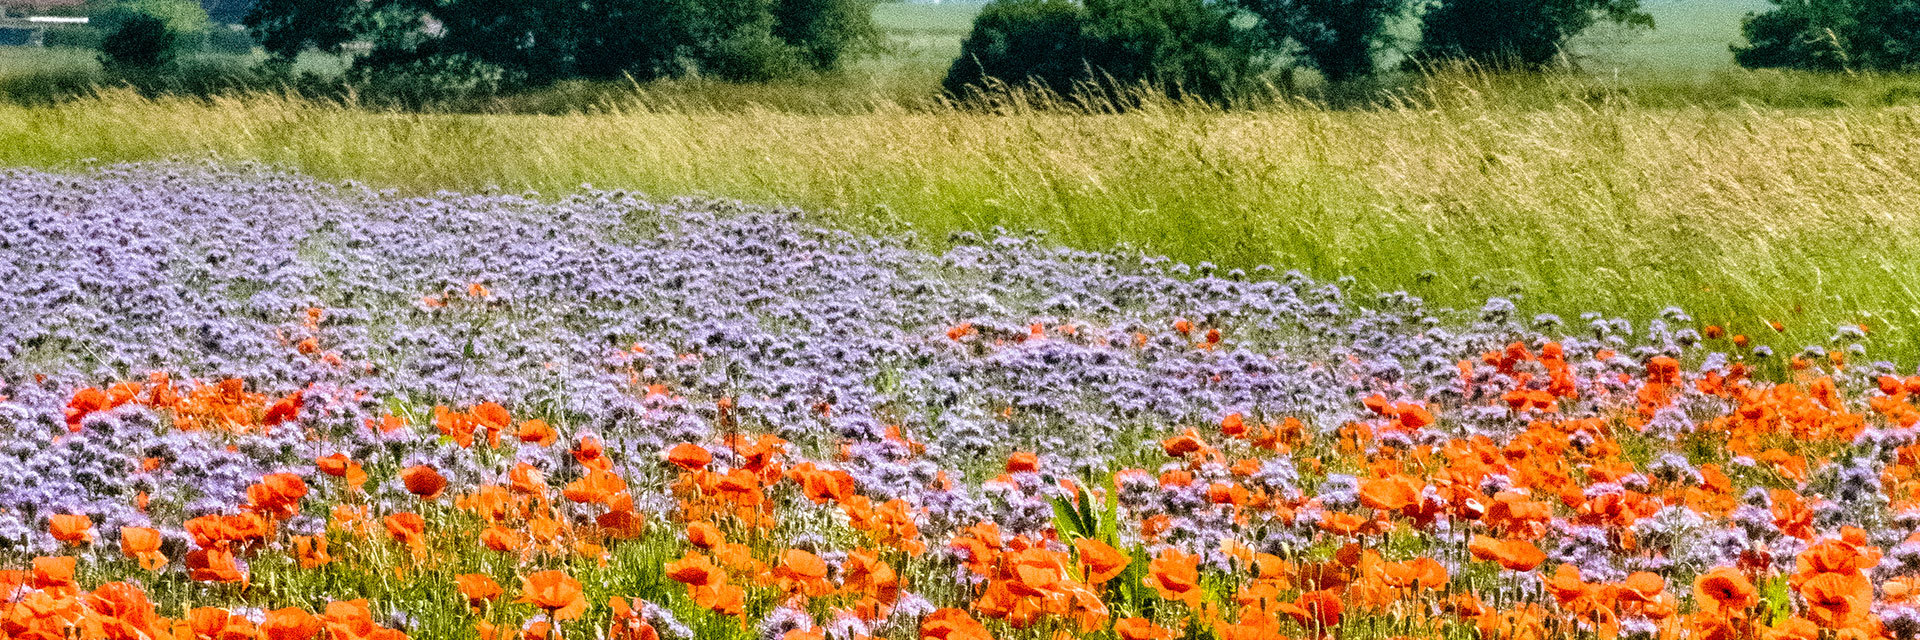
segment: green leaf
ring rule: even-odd
[[[1071,541],[1077,537],[1087,537],[1087,530],[1080,525],[1080,521],[1074,507],[1064,498],[1055,497],[1050,500],[1054,513],[1054,526],[1063,540]]]

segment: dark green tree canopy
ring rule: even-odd
[[[1413,58],[1418,61],[1461,60],[1470,61],[1496,69],[1539,69],[1553,65],[1569,39],[1602,21],[1609,21],[1632,27],[1653,28],[1653,18],[1642,10],[1638,0],[1439,0],[1424,16],[1421,43]]]
[[[1775,8],[1765,12],[1748,15],[1741,27],[1747,43],[1733,47],[1736,62],[1747,68],[1786,68],[1821,71],[1920,71],[1920,0],[1774,0]]]
[[[1268,47],[1277,53],[1294,56],[1321,73],[1330,81],[1338,82],[1374,75],[1380,50],[1393,39],[1390,29],[1391,21],[1412,11],[1409,0],[1235,0],[1237,4],[1260,18]]]
[[[135,13],[121,18],[101,44],[101,61],[103,66],[111,70],[134,71],[149,71],[164,66],[173,60],[178,35],[163,18],[145,13]]]
[[[1174,96],[1216,101],[1228,99],[1260,70],[1260,49],[1251,25],[1236,20],[1240,12],[1229,6],[1205,0],[1088,0],[1082,4],[1070,0],[994,0],[984,8],[945,80],[946,91],[960,97],[1005,86],[1037,86],[1065,96],[1094,92],[1121,99],[1149,86]]]
[[[809,72],[838,70],[850,58],[877,48],[880,36],[871,19],[871,0],[521,0],[509,3],[492,0],[259,0],[245,21],[266,50],[285,60],[309,48],[337,52],[351,43],[367,52],[356,60],[356,69],[370,74],[399,68],[414,71],[488,68],[505,82],[538,85],[571,78],[615,79],[630,76],[641,80],[692,73],[736,80],[761,80]]]

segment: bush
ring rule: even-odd
[[[1639,0],[1441,0],[1423,17],[1421,43],[1411,60],[1417,64],[1445,60],[1469,61],[1495,69],[1540,69],[1554,65],[1566,41],[1601,21],[1611,21],[1628,27],[1653,28],[1652,17],[1640,9]]]
[[[1081,6],[1066,0],[994,0],[982,11],[944,83],[949,92],[960,97],[1001,86],[1034,85],[1066,96],[1093,89],[1123,101],[1148,86],[1174,97],[1225,101],[1247,85],[1258,70],[1258,46],[1251,28],[1236,24],[1236,11],[1208,0],[1088,0]]]
[[[1747,44],[1732,47],[1736,62],[1746,68],[1787,68],[1823,71],[1857,70],[1878,71],[1920,70],[1920,0],[1774,0],[1775,8],[1763,13],[1749,14],[1741,26]]]
[[[160,17],[144,14],[136,14],[122,19],[101,43],[101,64],[109,70],[128,71],[151,71],[166,65],[173,60],[178,34]]]

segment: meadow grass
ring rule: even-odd
[[[1130,245],[1187,261],[1242,267],[1270,264],[1328,278],[1352,275],[1364,291],[1403,289],[1441,303],[1471,308],[1488,296],[1516,296],[1528,312],[1606,312],[1644,318],[1677,304],[1701,319],[1793,349],[1825,339],[1838,323],[1865,323],[1874,333],[1874,350],[1910,362],[1920,353],[1920,294],[1906,275],[1919,271],[1920,169],[1920,108],[1859,106],[1843,109],[1640,107],[1615,98],[1535,108],[1506,103],[1499,86],[1467,78],[1394,108],[1335,110],[1280,103],[1245,111],[1160,103],[1122,114],[1077,114],[1013,105],[993,113],[871,103],[865,110],[829,116],[756,107],[726,111],[611,104],[600,112],[563,115],[449,115],[384,113],[283,97],[148,100],[120,91],[54,108],[0,106],[0,164],[72,169],[78,160],[133,161],[183,155],[270,162],[329,179],[352,179],[413,192],[499,188],[557,194],[588,184],[665,196],[701,194],[807,207],[825,222],[878,230],[911,229],[936,242],[954,231],[1003,227],[1045,229],[1058,242],[1091,249]],[[1784,322],[1788,335],[1772,340],[1767,321]]]

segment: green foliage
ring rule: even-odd
[[[853,54],[877,53],[884,37],[872,18],[875,0],[780,0],[774,9],[775,25],[773,36],[797,49],[801,61],[812,68],[825,71],[839,70]]]
[[[1228,97],[1245,88],[1258,71],[1258,43],[1253,28],[1236,24],[1237,11],[1206,0],[1087,0],[1087,54],[1099,72],[1112,78],[1116,85],[1135,85],[1146,83],[1163,88],[1172,97],[1188,96],[1215,101]]]
[[[1774,0],[1776,7],[1763,13],[1749,14],[1741,25],[1746,44],[1733,46],[1736,62],[1746,68],[1787,68],[1824,71],[1858,70],[1899,71],[1920,69],[1920,0]]]
[[[610,80],[702,75],[731,80],[766,80],[839,69],[849,57],[876,49],[878,36],[867,0],[533,0],[504,4],[488,0],[376,0],[343,4],[332,0],[263,0],[247,18],[247,25],[267,50],[285,61],[309,47],[336,53],[348,42],[363,41],[372,49],[354,62],[358,77],[370,78],[398,70],[412,92],[447,86],[460,93],[489,87],[543,86],[571,78]]]
[[[1108,96],[1125,95],[1142,86],[1152,86],[1172,96],[1221,101],[1243,89],[1259,70],[1259,50],[1253,29],[1236,23],[1237,12],[1228,7],[1203,0],[1089,0],[1082,5],[1066,0],[994,0],[983,10],[946,78],[945,86],[950,94],[961,95],[1002,85],[1035,85],[1065,96],[1092,88]]]
[[[1236,0],[1237,4],[1260,18],[1268,47],[1278,52],[1296,55],[1331,81],[1338,82],[1372,75],[1376,70],[1377,54],[1394,40],[1391,22],[1411,11],[1410,0]]]
[[[210,23],[207,13],[196,0],[114,0],[110,2],[90,6],[91,21],[101,35],[98,44],[102,66],[114,72],[138,72],[147,75],[171,63],[182,54],[194,49],[209,31]]]
[[[179,34],[172,30],[166,21],[159,17],[145,14],[135,14],[120,19],[115,27],[103,41],[101,47],[101,61],[103,66],[111,70],[151,71],[166,65],[172,61]]]
[[[1638,0],[1439,0],[1423,17],[1422,40],[1412,59],[1419,62],[1450,60],[1470,61],[1494,69],[1542,69],[1553,65],[1568,40],[1602,21],[1608,21],[1632,28],[1653,28],[1652,16],[1642,11]]]
[[[139,16],[148,16],[160,19],[171,31],[179,35],[183,41],[195,41],[211,30],[211,21],[207,13],[197,0],[112,0],[90,6],[91,24],[104,34],[112,34],[121,29],[127,21]]]
[[[1150,558],[1144,546],[1123,544],[1119,538],[1120,519],[1118,504],[1118,490],[1109,474],[1102,480],[1104,499],[1098,501],[1084,488],[1094,481],[1090,475],[1083,477],[1072,498],[1054,497],[1050,499],[1054,514],[1053,524],[1061,540],[1069,545],[1081,538],[1089,538],[1126,553],[1131,559],[1123,570],[1105,584],[1104,599],[1115,611],[1128,615],[1151,616],[1157,599],[1156,595],[1144,585]]]
[[[946,76],[943,87],[955,96],[987,87],[994,81],[1039,87],[1060,95],[1072,94],[1076,83],[1086,80],[1087,68],[1086,53],[1081,31],[1086,21],[1085,10],[1073,0],[995,0],[985,5]]]
[[[267,52],[287,60],[310,48],[329,53],[338,53],[342,45],[352,40],[356,34],[350,26],[359,13],[357,3],[327,2],[308,0],[257,0],[242,22]]]

